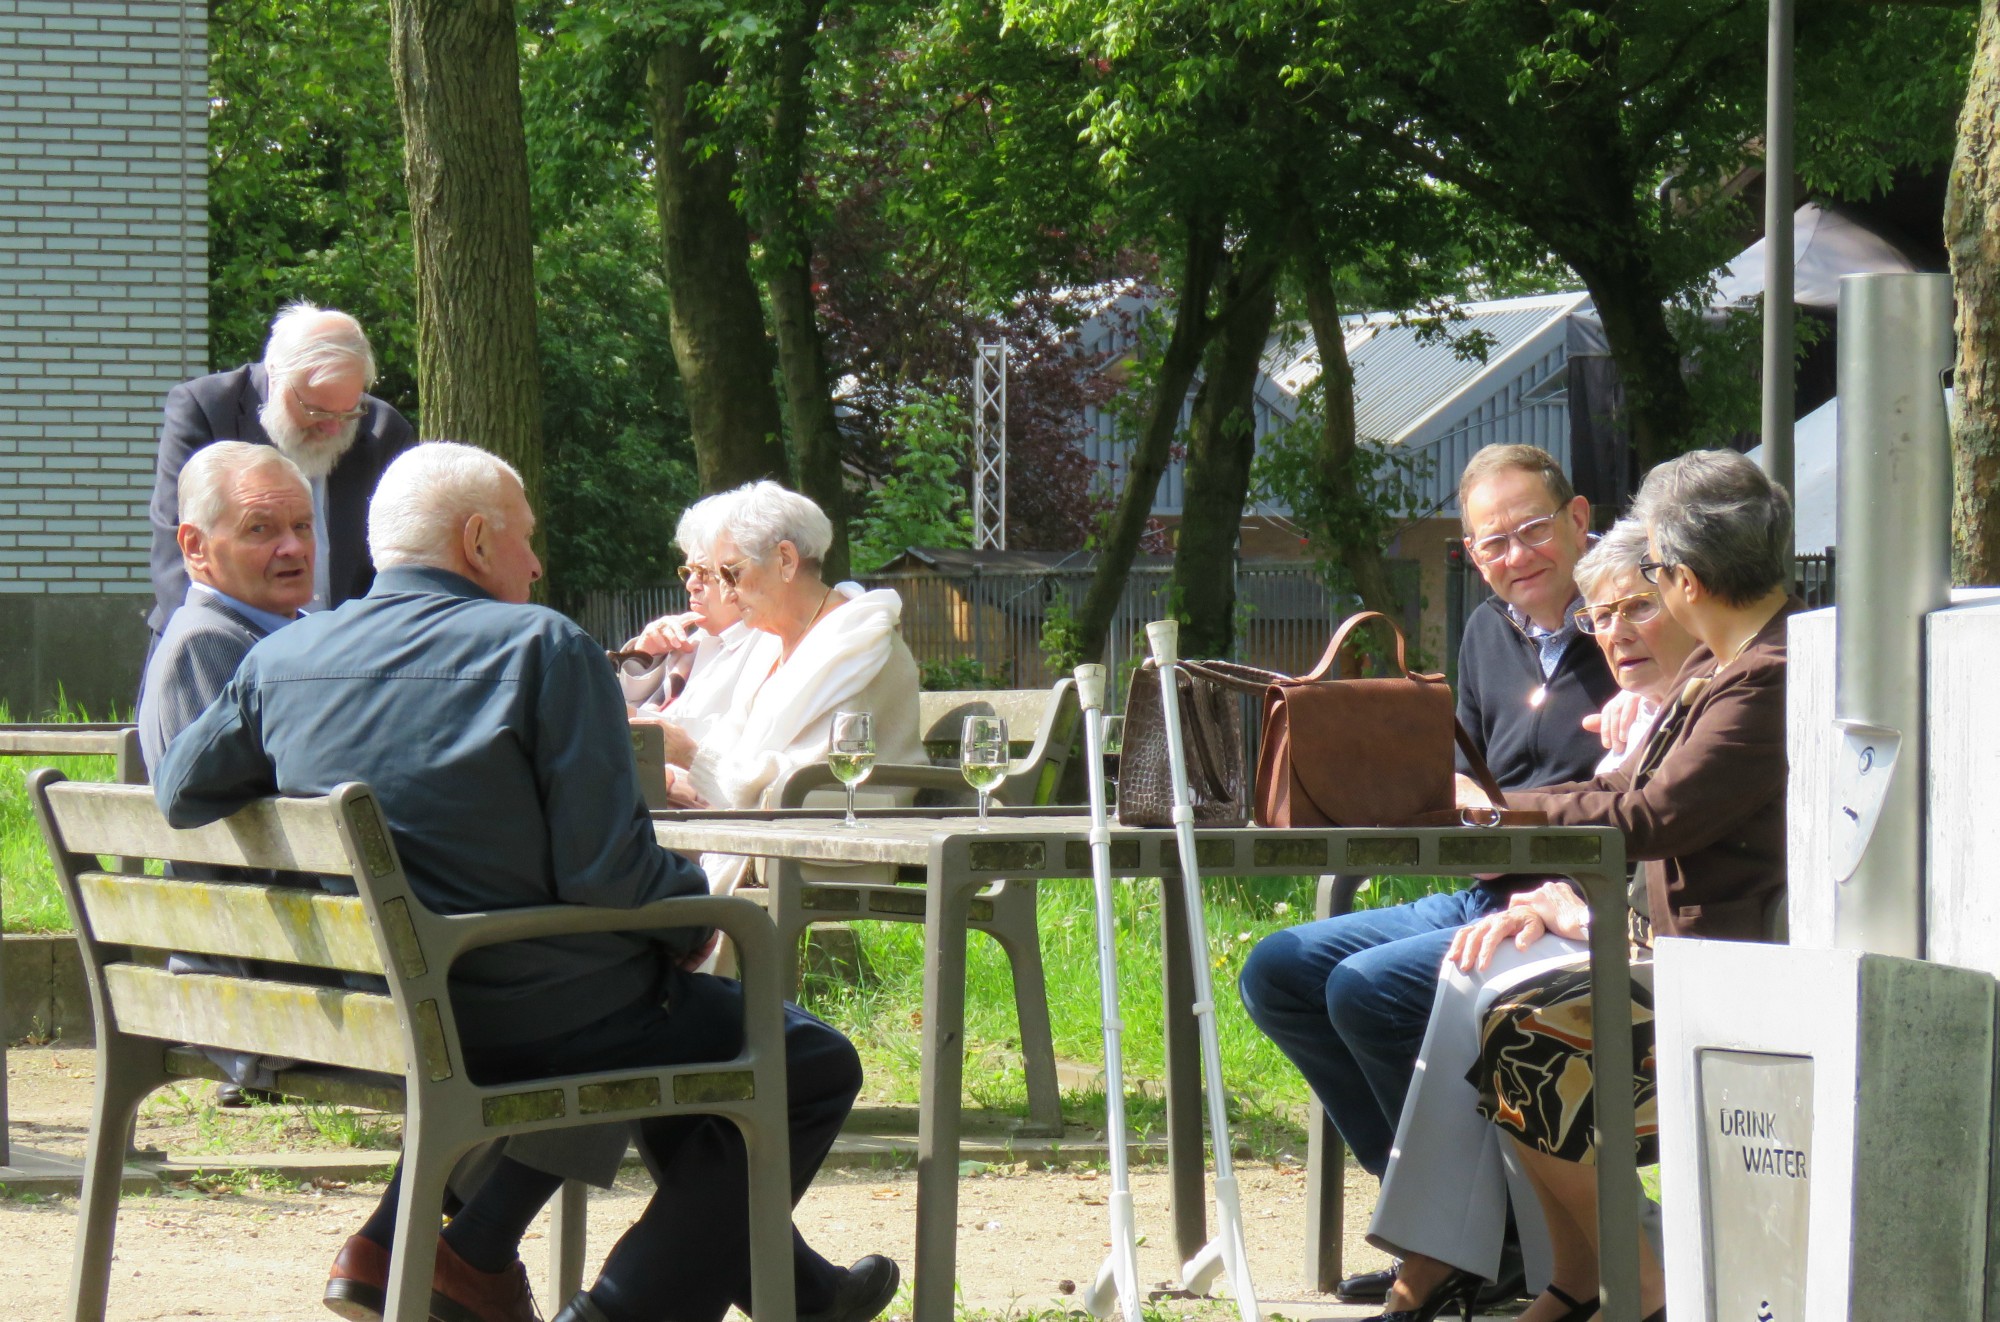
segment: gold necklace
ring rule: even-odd
[[[810,618],[806,629],[802,632],[798,641],[786,648],[773,666],[773,670],[787,662],[795,651],[796,647],[819,621],[834,590],[834,586],[828,586],[819,604]]]

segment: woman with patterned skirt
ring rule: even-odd
[[[1588,781],[1510,794],[1510,806],[1546,813],[1554,825],[1618,827],[1631,857],[1644,861],[1648,916],[1633,915],[1634,1080],[1641,1163],[1655,1160],[1650,946],[1653,936],[1764,940],[1785,888],[1785,690],[1787,621],[1803,605],[1787,593],[1793,544],[1790,497],[1741,454],[1716,451],[1687,454],[1650,472],[1632,511],[1647,528],[1650,554],[1640,567],[1668,611],[1702,644],[1689,657],[1644,749],[1617,770]],[[1509,1137],[1542,1205],[1554,1254],[1553,1284],[1522,1315],[1522,1322],[1578,1322],[1596,1315],[1598,1286],[1590,1025],[1593,986],[1582,958],[1512,986],[1494,1003],[1483,1023],[1481,1056],[1470,1076],[1482,1113]],[[1448,958],[1464,970],[1482,969],[1505,940],[1523,949],[1547,934],[1587,942],[1589,908],[1566,882],[1515,896],[1509,908],[1459,932]],[[1641,1303],[1649,1322],[1664,1318],[1664,1277],[1650,1246],[1641,1242]],[[1460,802],[1468,807],[1485,802],[1474,786],[1461,783]]]

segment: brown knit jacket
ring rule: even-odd
[[[1677,700],[1661,715],[1654,740],[1622,769],[1587,781],[1508,793],[1510,806],[1546,812],[1554,825],[1615,826],[1624,833],[1629,857],[1647,862],[1646,877],[1655,932],[1664,935],[1756,940],[1766,937],[1767,912],[1786,886],[1786,672],[1788,619],[1805,606],[1795,597],[1756,635],[1734,662],[1718,669],[1713,653],[1698,646],[1675,681]]]

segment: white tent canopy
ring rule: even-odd
[[[1837,466],[1838,398],[1796,421],[1794,433],[1794,471],[1793,494],[1796,555],[1817,555],[1836,545],[1837,523]],[[1748,451],[1748,458],[1761,461],[1762,445]]]
[[[1800,206],[1794,214],[1794,300],[1797,305],[1831,310],[1837,307],[1839,278],[1848,274],[1918,271],[1919,265],[1892,242],[1843,214],[1810,203]],[[1720,273],[1714,304],[1719,307],[1748,303],[1762,294],[1764,285],[1765,243],[1762,238],[1743,251]]]

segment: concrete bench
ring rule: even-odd
[[[428,1317],[436,1238],[448,1177],[460,1158],[491,1139],[549,1129],[694,1113],[723,1115],[742,1130],[749,1154],[753,1285],[762,1322],[794,1320],[782,1012],[774,934],[766,912],[743,900],[705,896],[671,899],[628,911],[565,905],[447,916],[431,912],[411,891],[377,800],[367,785],[345,784],[323,799],[265,799],[220,822],[186,832],[169,828],[146,788],[65,782],[59,772],[40,768],[29,779],[35,809],[73,917],[98,1025],[97,1093],[86,1159],[69,1317],[75,1322],[100,1322],[105,1316],[123,1157],[142,1099],[174,1078],[213,1074],[193,1045],[289,1057],[303,1062],[278,1079],[284,1091],[313,1100],[361,1103],[405,1112],[404,1169],[388,1322],[419,1322]],[[541,935],[717,926],[735,942],[745,972],[744,1049],[731,1060],[670,1068],[564,1076],[482,1087],[468,1079],[446,982],[451,966],[466,950]],[[233,867],[349,877],[359,894],[342,897],[316,888],[151,876],[106,858],[157,860],[196,868]],[[319,971],[334,986],[208,973],[175,975],[157,966],[158,953],[169,950],[279,962]],[[584,1224],[581,1186],[571,1184],[558,1199],[552,1245],[553,1298],[565,1301],[581,1281]],[[387,993],[349,989],[347,974],[371,974],[385,981]]]

